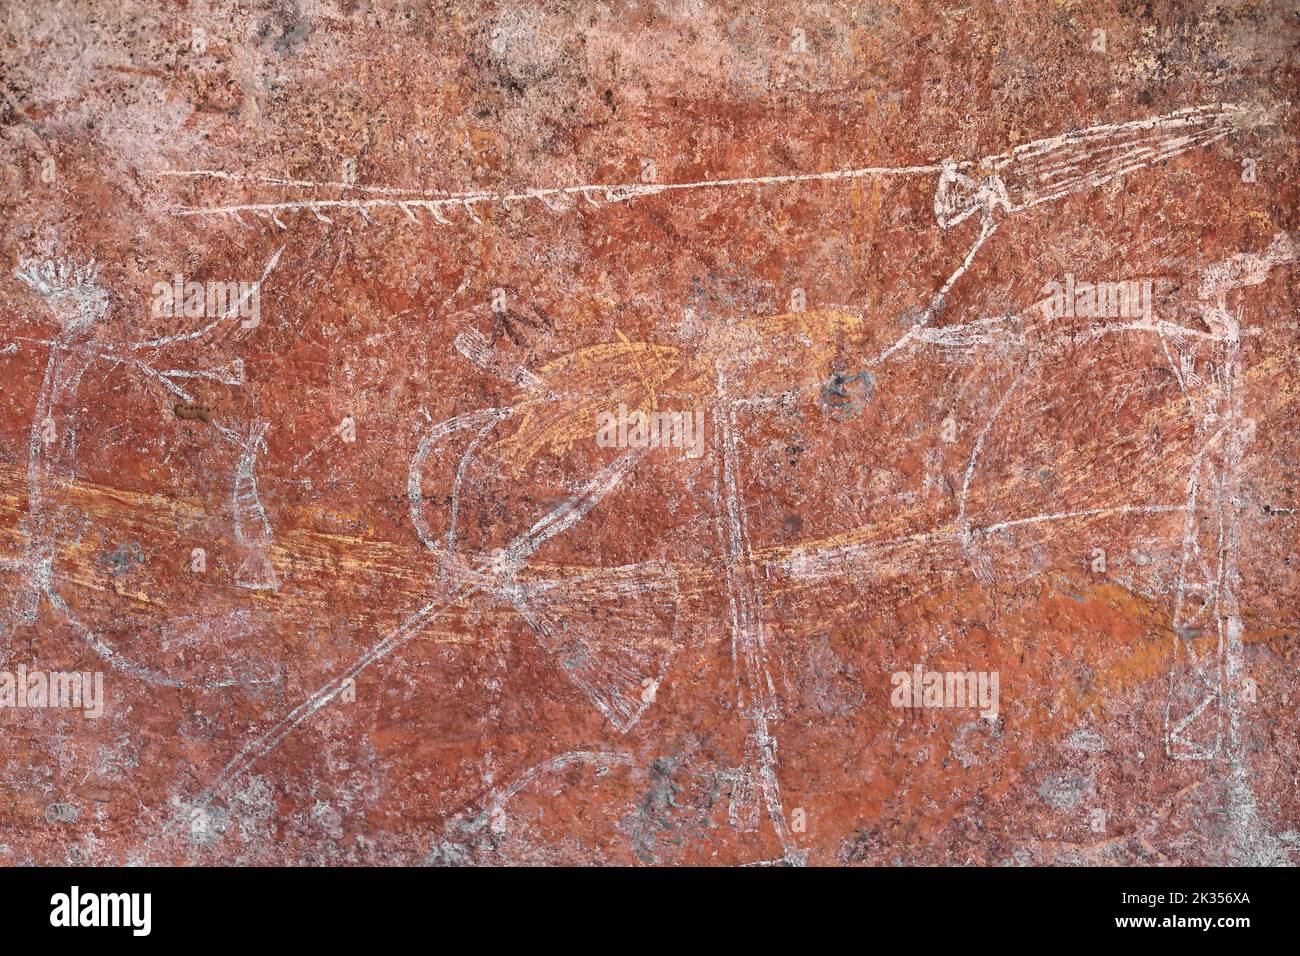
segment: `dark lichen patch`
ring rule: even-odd
[[[134,567],[144,564],[146,559],[141,545],[136,541],[125,541],[119,543],[115,550],[99,557],[100,564],[107,568],[109,572],[115,576],[129,571]]]
[[[835,372],[829,381],[823,388],[823,401],[828,413],[841,420],[856,416],[870,398],[875,384],[875,377],[870,372],[862,371],[848,376]]]

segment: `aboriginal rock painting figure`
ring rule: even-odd
[[[97,361],[138,373],[157,390],[160,408],[169,412],[177,401],[191,406],[196,398],[180,383],[186,379],[209,378],[231,384],[243,383],[243,366],[237,359],[213,368],[158,368],[167,347],[199,339],[239,316],[240,302],[200,329],[143,341],[119,342],[106,338],[109,301],[94,262],[80,267],[68,259],[22,263],[15,276],[43,298],[58,322],[59,332],[53,339],[18,338],[14,343],[48,348],[48,358],[34,411],[28,445],[26,547],[18,568],[26,580],[16,591],[7,621],[10,626],[34,624],[43,598],[60,617],[72,624],[95,653],[124,674],[160,686],[181,686],[177,678],[131,661],[79,621],[56,587],[55,555],[63,515],[56,494],[70,486],[76,476],[77,392],[86,370]],[[236,535],[246,533],[254,557],[268,543],[269,527],[257,501],[248,442],[219,422],[210,423],[214,434],[245,449],[235,473]],[[264,559],[248,575],[260,587],[269,586]],[[270,261],[260,279],[246,294],[255,294],[280,257],[283,247]],[[257,447],[265,428],[249,440]]]
[[[23,563],[29,578],[15,594],[15,622],[29,625],[36,620],[41,596],[50,596],[58,509],[47,497],[54,483],[70,480],[74,472],[75,432],[67,423],[80,381],[96,354],[88,342],[96,323],[103,322],[108,308],[108,297],[98,283],[98,272],[93,262],[82,268],[65,261],[24,264],[15,275],[45,299],[60,328],[54,340],[48,343],[49,355],[37,400],[28,443],[27,489],[28,493],[27,546]]]
[[[1236,838],[1242,846],[1262,846],[1272,862],[1287,862],[1257,821],[1255,797],[1242,756],[1240,727],[1245,678],[1242,610],[1238,601],[1242,464],[1248,444],[1254,439],[1255,421],[1245,415],[1246,370],[1241,359],[1242,338],[1251,331],[1239,290],[1265,283],[1272,268],[1297,262],[1297,238],[1280,233],[1263,253],[1240,253],[1203,270],[1197,293],[1203,319],[1220,351],[1201,383],[1179,380],[1185,392],[1200,388],[1206,393],[1197,430],[1202,442],[1187,480],[1186,519],[1172,620],[1173,642],[1164,722],[1166,755],[1176,760],[1208,761],[1227,751],[1227,805]]]
[[[1189,383],[1179,369],[1180,384],[1185,391],[1198,390],[1206,396],[1199,408],[1198,433],[1203,440],[1187,480],[1187,514],[1172,623],[1174,638],[1165,726],[1167,755],[1176,760],[1212,760],[1224,742],[1224,714],[1228,714],[1227,738],[1234,751],[1237,743],[1243,626],[1236,596],[1238,536],[1236,525],[1241,465],[1246,446],[1253,438],[1254,422],[1244,415],[1245,372],[1240,361],[1241,340],[1247,331],[1244,306],[1233,310],[1229,294],[1265,282],[1272,267],[1295,262],[1296,250],[1293,238],[1280,233],[1263,254],[1242,253],[1204,270],[1197,293],[1204,322],[1220,353],[1210,375],[1192,372],[1201,381]]]
[[[524,190],[512,193],[478,192],[431,194],[391,187],[351,186],[351,190],[374,194],[371,198],[307,199],[178,209],[178,216],[228,218],[245,224],[250,216],[286,230],[285,216],[304,214],[333,225],[332,214],[353,213],[370,225],[378,213],[396,214],[402,222],[426,222],[416,214],[425,212],[435,224],[449,224],[448,214],[462,213],[478,223],[477,208],[535,203],[560,214],[580,202],[597,207],[658,195],[753,186],[782,186],[894,176],[940,175],[934,210],[941,227],[956,225],[978,212],[984,217],[995,206],[1014,213],[1104,184],[1155,163],[1216,142],[1234,133],[1269,121],[1262,112],[1234,104],[1212,104],[1122,124],[1108,124],[1023,144],[1007,153],[971,160],[896,167],[869,167],[814,173],[671,183],[588,184]],[[251,181],[282,189],[316,188],[331,185],[253,176]],[[219,170],[160,171],[159,176],[242,179]]]
[[[873,374],[927,350],[1010,350],[1028,357],[978,435],[962,480],[954,519],[906,541],[881,542],[849,532],[837,544],[810,544],[778,554],[754,549],[744,494],[743,419],[748,406],[820,394],[826,386],[816,370],[838,345],[861,339],[867,319],[839,310],[754,318],[706,330],[691,350],[629,340],[589,346],[533,370],[494,350],[481,334],[468,329],[454,346],[471,364],[517,389],[512,404],[473,411],[433,425],[422,435],[408,474],[411,521],[439,567],[440,593],[266,732],[244,746],[213,781],[178,812],[168,830],[188,826],[244,772],[341,693],[358,674],[402,646],[449,609],[476,594],[514,609],[581,694],[622,734],[637,724],[667,676],[677,639],[682,568],[653,561],[556,578],[529,564],[543,542],[570,529],[616,492],[647,451],[633,448],[585,479],[575,493],[495,550],[465,549],[459,532],[462,484],[478,460],[516,476],[543,449],[563,449],[591,433],[597,413],[617,404],[653,410],[656,391],[668,383],[705,400],[717,548],[716,571],[729,610],[736,699],[747,729],[739,767],[733,771],[732,822],[752,821],[762,805],[786,863],[800,863],[804,855],[786,818],[777,771],[781,695],[770,671],[768,572],[778,572],[806,582],[862,566],[883,549],[954,547],[978,563],[983,542],[1009,528],[1113,514],[1183,512],[1187,522],[1174,616],[1175,646],[1166,738],[1171,756],[1206,760],[1218,750],[1220,734],[1199,735],[1202,717],[1218,720],[1222,673],[1239,667],[1240,623],[1233,594],[1232,496],[1246,435],[1239,362],[1240,321],[1227,293],[1264,280],[1269,267],[1294,260],[1294,246],[1283,236],[1262,256],[1242,256],[1206,270],[1200,293],[1207,332],[1146,314],[1072,331],[1072,340],[1131,334],[1156,336],[1206,436],[1188,483],[1187,502],[1125,503],[1078,511],[977,521],[967,506],[986,438],[1037,364],[1063,347],[1054,337],[1052,310],[1040,301],[1014,316],[936,326],[954,289],[1005,218],[1133,174],[1151,165],[1269,121],[1245,106],[1214,104],[1129,123],[1102,125],[1037,141],[980,160],[683,183],[568,186],[506,193],[423,194],[384,187],[360,187],[373,197],[295,200],[179,210],[184,217],[262,218],[283,230],[290,215],[307,214],[328,224],[339,214],[354,214],[373,226],[376,213],[396,213],[405,223],[447,223],[454,212],[478,221],[476,210],[491,204],[539,203],[560,214],[578,201],[601,207],[657,194],[896,176],[936,176],[933,214],[940,229],[974,228],[967,250],[897,339],[860,357],[860,368]],[[426,469],[453,436],[469,440],[451,475],[448,509],[437,529],[427,516]],[[748,365],[757,341],[789,363],[790,376],[774,387]],[[1186,364],[1201,347],[1217,350],[1214,398]],[[1215,530],[1195,519],[1206,483],[1215,487]],[[507,786],[467,825],[477,832],[514,792]],[[617,627],[581,608],[636,607]],[[560,767],[569,759],[622,763],[623,755],[583,752],[552,758]],[[170,175],[235,178],[219,171],[185,171]],[[246,498],[254,453],[244,452]],[[264,179],[264,185],[285,188],[314,185]],[[618,372],[631,363],[638,369],[632,382]]]

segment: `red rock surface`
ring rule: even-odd
[[[0,239],[0,671],[102,673],[104,712],[0,705],[0,863],[1160,864],[1293,862],[1297,851],[1297,533],[1296,14],[1293,4],[1014,2],[965,5],[392,3],[15,3],[4,8]],[[895,678],[922,670],[998,675],[996,717],[970,707],[894,707]],[[598,417],[620,408],[704,416],[699,447],[604,447]],[[258,314],[159,315],[159,290],[177,275],[197,283],[240,282]],[[1151,283],[1132,308],[1053,308],[1050,283]]]

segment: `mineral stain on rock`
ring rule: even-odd
[[[212,420],[213,409],[209,406],[189,403],[178,403],[173,406],[173,411],[177,418],[188,421],[200,421],[206,424],[210,424]]]

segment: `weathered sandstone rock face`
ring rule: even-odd
[[[1296,14],[1290,2],[885,4],[269,2],[183,5],[17,1],[5,8],[0,56],[0,786],[0,863],[1182,864],[1292,862],[1300,848],[1297,766],[1300,456],[1296,285]]]

